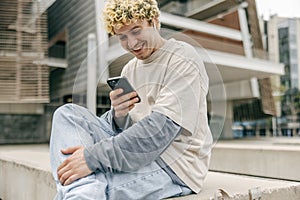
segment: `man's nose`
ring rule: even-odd
[[[128,44],[127,44],[129,49],[131,49],[135,47],[137,43],[137,39],[134,37],[129,37],[128,40]]]

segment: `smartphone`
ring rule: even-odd
[[[123,91],[122,95],[125,94],[135,91],[135,90],[129,82],[127,78],[126,77],[122,77],[120,76],[118,77],[113,77],[108,79],[107,82],[111,89],[113,90],[121,88],[123,89]],[[138,103],[142,100],[141,99],[137,94],[137,98],[139,99],[137,103]]]

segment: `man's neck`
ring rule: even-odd
[[[161,48],[166,42],[166,41],[163,37],[159,36],[158,39],[157,45],[156,46],[155,51]]]

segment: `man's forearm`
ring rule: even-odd
[[[181,132],[182,128],[167,117],[159,113],[153,113],[139,122],[138,122],[115,137],[104,139],[98,143],[85,149],[85,158],[90,169],[93,171],[99,170],[104,172],[116,170],[119,171],[134,171],[156,160],[160,155]]]

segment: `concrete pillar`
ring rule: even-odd
[[[247,58],[251,58],[253,57],[252,46],[251,38],[249,32],[248,26],[248,22],[245,10],[245,7],[247,7],[247,3],[242,3],[240,8],[238,9],[238,13],[240,22],[240,26],[242,35],[243,43],[245,54]]]
[[[255,133],[256,137],[260,137],[260,128],[262,128],[258,125],[256,125],[255,128]]]
[[[211,113],[210,128],[212,133],[215,140],[220,139],[229,139],[233,138],[232,130],[233,120],[233,110],[232,101],[221,102],[220,100],[219,104],[216,100],[213,105],[213,110],[212,108]]]
[[[96,65],[97,67],[96,43],[96,38],[94,34],[89,34],[88,37],[88,43],[87,62],[87,107],[92,113],[96,114],[96,103],[97,85],[97,72]]]
[[[222,132],[222,134],[220,138],[223,139],[232,139],[233,137],[232,127],[233,123],[233,102],[231,101],[227,101],[226,106],[226,113],[225,117],[224,126]]]
[[[272,127],[273,133],[271,134],[275,137],[277,134],[277,122],[276,117],[272,117]],[[268,136],[270,136],[269,134]]]
[[[107,78],[108,80],[109,74],[108,63],[106,58],[106,54],[109,48],[109,38],[107,32],[105,31],[103,22],[101,19],[103,8],[104,10],[105,1],[99,0],[95,0],[96,25],[97,37],[97,43],[98,49],[97,47],[98,53],[98,66],[99,68],[97,74],[99,78],[98,82],[102,83],[106,83]]]

